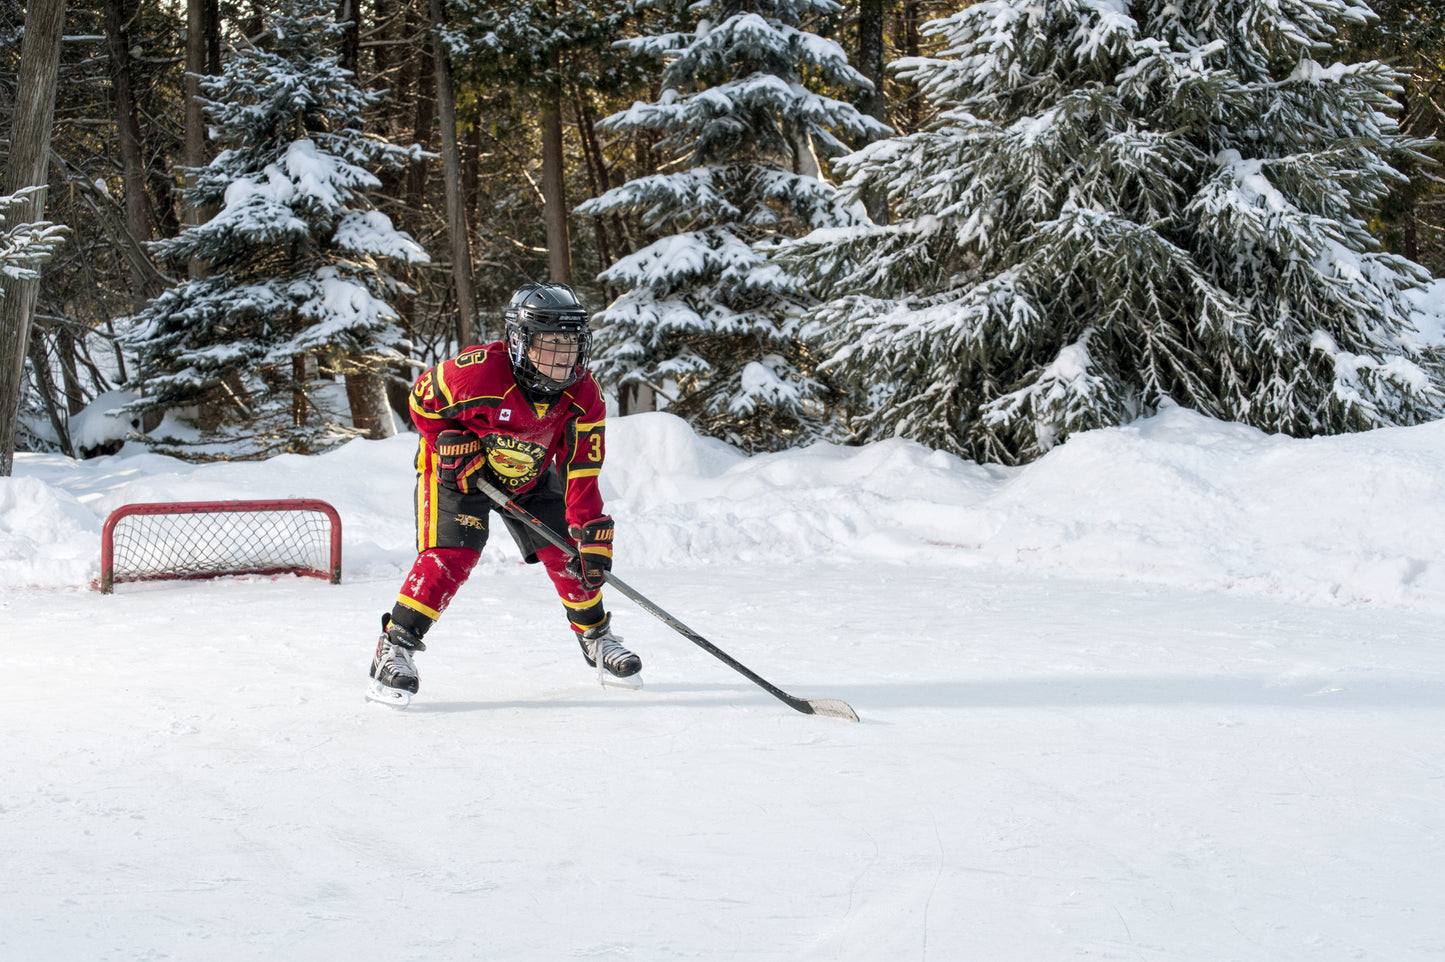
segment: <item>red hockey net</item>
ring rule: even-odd
[[[329,579],[334,584],[341,582],[341,523],[337,511],[325,502],[312,499],[269,500],[135,504],[120,507],[109,516],[102,531],[101,577],[95,585],[104,593],[111,593],[116,582],[181,578],[209,578],[230,575],[270,575],[288,573]]]

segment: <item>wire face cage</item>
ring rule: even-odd
[[[114,510],[102,530],[101,578],[92,586],[111,594],[116,582],[224,577],[230,575],[272,575],[289,573],[327,579],[335,585],[341,581],[341,520],[335,508],[323,501],[312,499],[259,500],[133,504]]]

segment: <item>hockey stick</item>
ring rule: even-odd
[[[610,571],[605,571],[604,576],[607,583],[692,642],[795,710],[805,714],[812,714],[857,722],[859,718],[854,710],[844,701],[835,699],[805,699],[794,696],[770,683],[628,585]],[[498,509],[526,524],[553,545],[575,558],[579,553],[576,547],[529,512],[515,503],[502,491],[483,479],[474,477],[470,480],[497,505]]]

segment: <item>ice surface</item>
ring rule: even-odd
[[[428,639],[420,693],[405,712],[363,702],[378,625],[412,556],[411,440],[357,441],[323,457],[195,466],[132,451],[88,462],[24,453],[0,488],[0,618],[6,641],[6,697],[0,700],[0,958],[36,960],[535,960],[540,959],[879,960],[1435,960],[1443,954],[1445,649],[1440,640],[1445,423],[1315,440],[1288,440],[1174,409],[1125,428],[1078,434],[1026,469],[982,468],[901,440],[745,458],[663,413],[612,419],[603,486],[618,527],[617,567],[629,583],[771,682],[800,697],[845,699],[863,718],[854,726],[795,713],[625,600],[614,599],[619,634],[645,659],[646,690],[604,691],[581,657],[546,578],[500,537]],[[321,495],[342,511],[347,556],[343,585],[291,578],[120,586],[110,598],[89,591],[103,515],[123,501]]]

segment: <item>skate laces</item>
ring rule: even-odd
[[[395,674],[398,666],[404,668],[406,673],[415,675],[416,671],[411,650],[405,647],[394,643],[389,639],[385,642],[385,649],[383,653],[382,662],[384,668],[389,667]]]
[[[600,677],[604,667],[609,671],[615,674],[615,670],[621,668],[622,664],[631,653],[621,644],[621,638],[612,633],[609,624],[598,636],[593,639],[593,657],[597,664]]]

